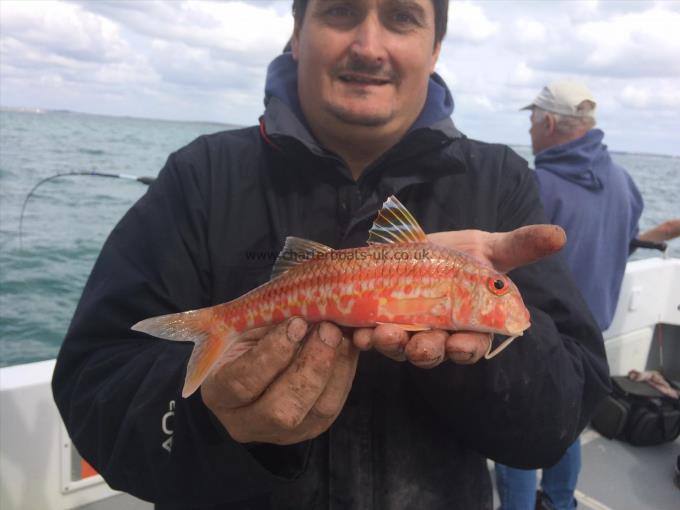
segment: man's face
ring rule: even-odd
[[[433,72],[439,52],[440,44],[435,44],[434,12],[431,0],[310,0],[302,25],[296,28],[292,46],[294,58],[298,61],[298,90],[303,111],[314,132],[321,128],[334,131],[363,127],[379,127],[388,132],[406,131],[420,113],[426,98],[429,75]]]
[[[530,118],[531,126],[529,131],[532,143],[532,153],[535,155],[544,150],[550,146],[548,135],[550,134],[548,124],[548,117],[549,113],[544,114],[540,113],[533,109]]]

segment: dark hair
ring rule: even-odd
[[[440,43],[446,34],[447,26],[449,0],[431,0],[434,9],[435,29],[435,42]],[[309,0],[293,0],[292,10],[296,27],[301,27],[307,6]]]

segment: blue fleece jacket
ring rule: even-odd
[[[643,208],[643,200],[633,180],[625,170],[613,162],[606,147],[602,142],[604,134],[600,129],[592,129],[582,137],[565,144],[552,147],[537,154],[535,159],[536,173],[548,220],[563,227],[567,234],[568,242],[562,253],[582,293],[601,329],[605,330],[610,324],[614,315],[629,251],[630,241],[637,236],[639,219]]]

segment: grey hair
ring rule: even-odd
[[[565,135],[569,135],[575,132],[583,129],[588,130],[593,128],[596,124],[594,116],[595,105],[591,101],[585,100],[579,105],[578,110],[582,116],[575,116],[553,113],[536,106],[532,107],[535,113],[534,122],[542,122],[548,113],[554,116],[555,120],[555,127],[558,133]]]

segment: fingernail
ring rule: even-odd
[[[438,357],[431,360],[427,360],[419,361],[417,365],[421,368],[429,368],[437,366],[441,363],[441,358]]]
[[[307,323],[303,320],[298,317],[294,317],[288,324],[286,332],[288,339],[293,343],[299,343],[304,337],[307,331]]]
[[[329,346],[333,348],[337,348],[342,338],[342,337],[338,329],[329,324],[325,323],[321,323],[318,331],[320,339]]]
[[[456,351],[452,354],[456,357],[455,358],[461,361],[467,361],[473,358],[473,354],[474,353],[462,351]]]

